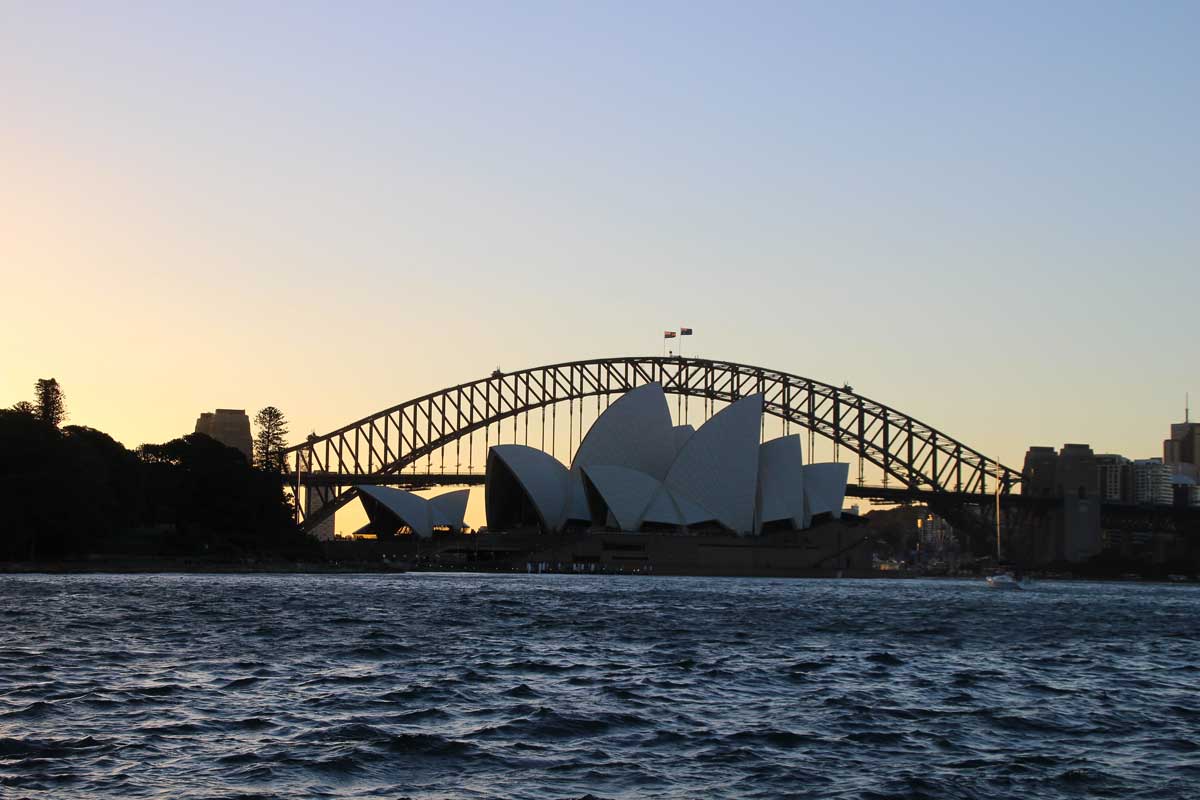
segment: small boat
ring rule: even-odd
[[[1011,590],[1022,589],[1022,584],[1010,573],[1001,573],[995,575],[987,576],[986,580],[987,584],[990,588]]]

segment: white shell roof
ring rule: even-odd
[[[695,429],[691,424],[676,425],[672,430],[672,434],[674,449],[677,454],[680,451],[689,438],[695,433]]]
[[[675,456],[674,441],[670,411],[660,383],[651,383],[629,390],[607,408],[594,422],[581,442],[571,465],[571,472],[576,476],[581,468],[596,464],[629,467],[660,480],[665,476]]]
[[[683,495],[670,492],[670,498],[679,511],[681,519],[684,525],[689,526],[705,522],[710,522],[717,519],[716,515],[700,504]]]
[[[804,492],[810,514],[831,513],[834,518],[839,518],[843,505],[849,472],[849,463],[825,463],[811,464],[804,467]]]
[[[586,493],[579,473],[570,473],[568,477],[567,498],[567,506],[564,517],[564,523],[568,521],[577,521],[590,522],[590,513],[587,502]]]
[[[686,526],[683,516],[666,486],[659,485],[658,489],[646,507],[642,515],[642,523],[657,523],[669,525]]]
[[[593,465],[582,468],[584,473],[603,499],[613,517],[622,531],[633,532],[639,530],[642,523],[643,513],[661,487],[660,481],[645,473],[622,466]]]
[[[431,538],[434,522],[431,504],[426,499],[406,491],[384,486],[360,485],[356,487],[360,494],[372,498],[395,515],[417,535],[423,538]]]
[[[805,508],[804,481],[804,469],[801,439],[799,435],[791,435],[764,442],[759,449],[759,524],[790,519],[798,529],[808,528],[810,520]]]
[[[434,525],[445,525],[457,529],[463,528],[465,515],[470,493],[470,489],[462,489],[438,495],[428,500],[433,510]]]
[[[568,487],[568,469],[551,455],[532,447],[515,444],[491,446],[489,457],[500,459],[525,491],[549,531],[561,530],[567,509]]]
[[[753,533],[758,481],[759,433],[764,396],[756,394],[734,402],[708,420],[686,442],[668,471],[665,481],[667,487],[676,498],[683,497],[712,512],[711,517],[738,534]]]
[[[660,487],[643,513],[642,522],[659,523],[685,527],[716,520],[716,515],[697,503],[682,495],[673,492],[664,485]]]

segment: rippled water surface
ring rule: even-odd
[[[0,576],[0,797],[321,798],[929,797],[933,798],[1200,797],[1200,591],[1196,587],[1046,583],[1028,592],[998,592],[969,581],[845,581],[409,574],[390,576]]]

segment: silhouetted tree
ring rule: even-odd
[[[20,401],[13,405],[11,410],[18,413],[27,414],[31,416],[37,416],[37,409],[35,405],[28,401]]]
[[[94,552],[104,550],[125,532],[138,525],[143,516],[143,495],[140,464],[135,454],[103,432],[88,427],[71,425],[62,429],[67,458],[64,477],[70,487],[66,494],[70,498],[72,531],[69,541],[76,551]]]
[[[63,393],[55,378],[39,379],[35,385],[35,413],[40,419],[56,428],[67,418]]]
[[[255,465],[261,469],[276,472],[281,471],[283,466],[282,452],[286,447],[286,436],[288,432],[286,420],[282,412],[274,406],[267,406],[256,413],[255,422],[258,429],[253,446]]]
[[[62,467],[65,456],[61,433],[32,414],[9,410],[0,410],[0,495],[0,508],[4,509],[4,524],[0,524],[0,559],[21,560],[38,558],[49,542],[54,551],[54,541],[60,537],[65,529],[62,498],[56,495],[56,489],[63,486]]]
[[[153,522],[174,524],[179,534],[173,547],[177,553],[201,550],[209,555],[236,555],[254,552],[291,553],[313,557],[314,542],[296,528],[278,475],[250,467],[238,450],[226,446],[203,434],[191,434],[167,443],[142,445],[138,452],[143,468],[147,508]]]

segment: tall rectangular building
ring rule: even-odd
[[[1089,498],[1098,496],[1098,480],[1096,458],[1090,446],[1085,444],[1068,444],[1059,451],[1056,474],[1057,494],[1066,497]]]
[[[1085,561],[1099,552],[1101,547],[1100,528],[1101,492],[1098,461],[1090,446],[1083,444],[1066,444],[1057,452],[1051,447],[1030,447],[1026,454],[1022,482],[1022,494],[1059,499],[1056,507],[1027,529],[1026,556],[1031,562],[1041,564],[1061,562],[1077,563]]]
[[[1176,473],[1172,465],[1164,464],[1162,459],[1142,459],[1134,461],[1132,467],[1134,502],[1139,504],[1162,505],[1172,505],[1174,501],[1174,491],[1171,478]]]
[[[1183,474],[1195,479],[1200,479],[1200,423],[1193,423],[1187,418],[1191,415],[1185,413],[1185,422],[1170,425],[1170,438],[1163,441],[1163,463],[1174,467],[1174,472]]]
[[[252,454],[250,420],[244,409],[216,409],[216,412],[203,412],[196,421],[195,432],[205,434],[227,446],[237,449],[244,454],[248,463],[252,463]]]
[[[1095,456],[1097,467],[1099,493],[1102,501],[1116,503],[1133,503],[1131,464],[1130,459],[1114,454],[1101,454]]]
[[[1022,494],[1038,496],[1056,496],[1056,490],[1058,455],[1053,447],[1041,446],[1033,446],[1028,449],[1025,457],[1021,490]]]

